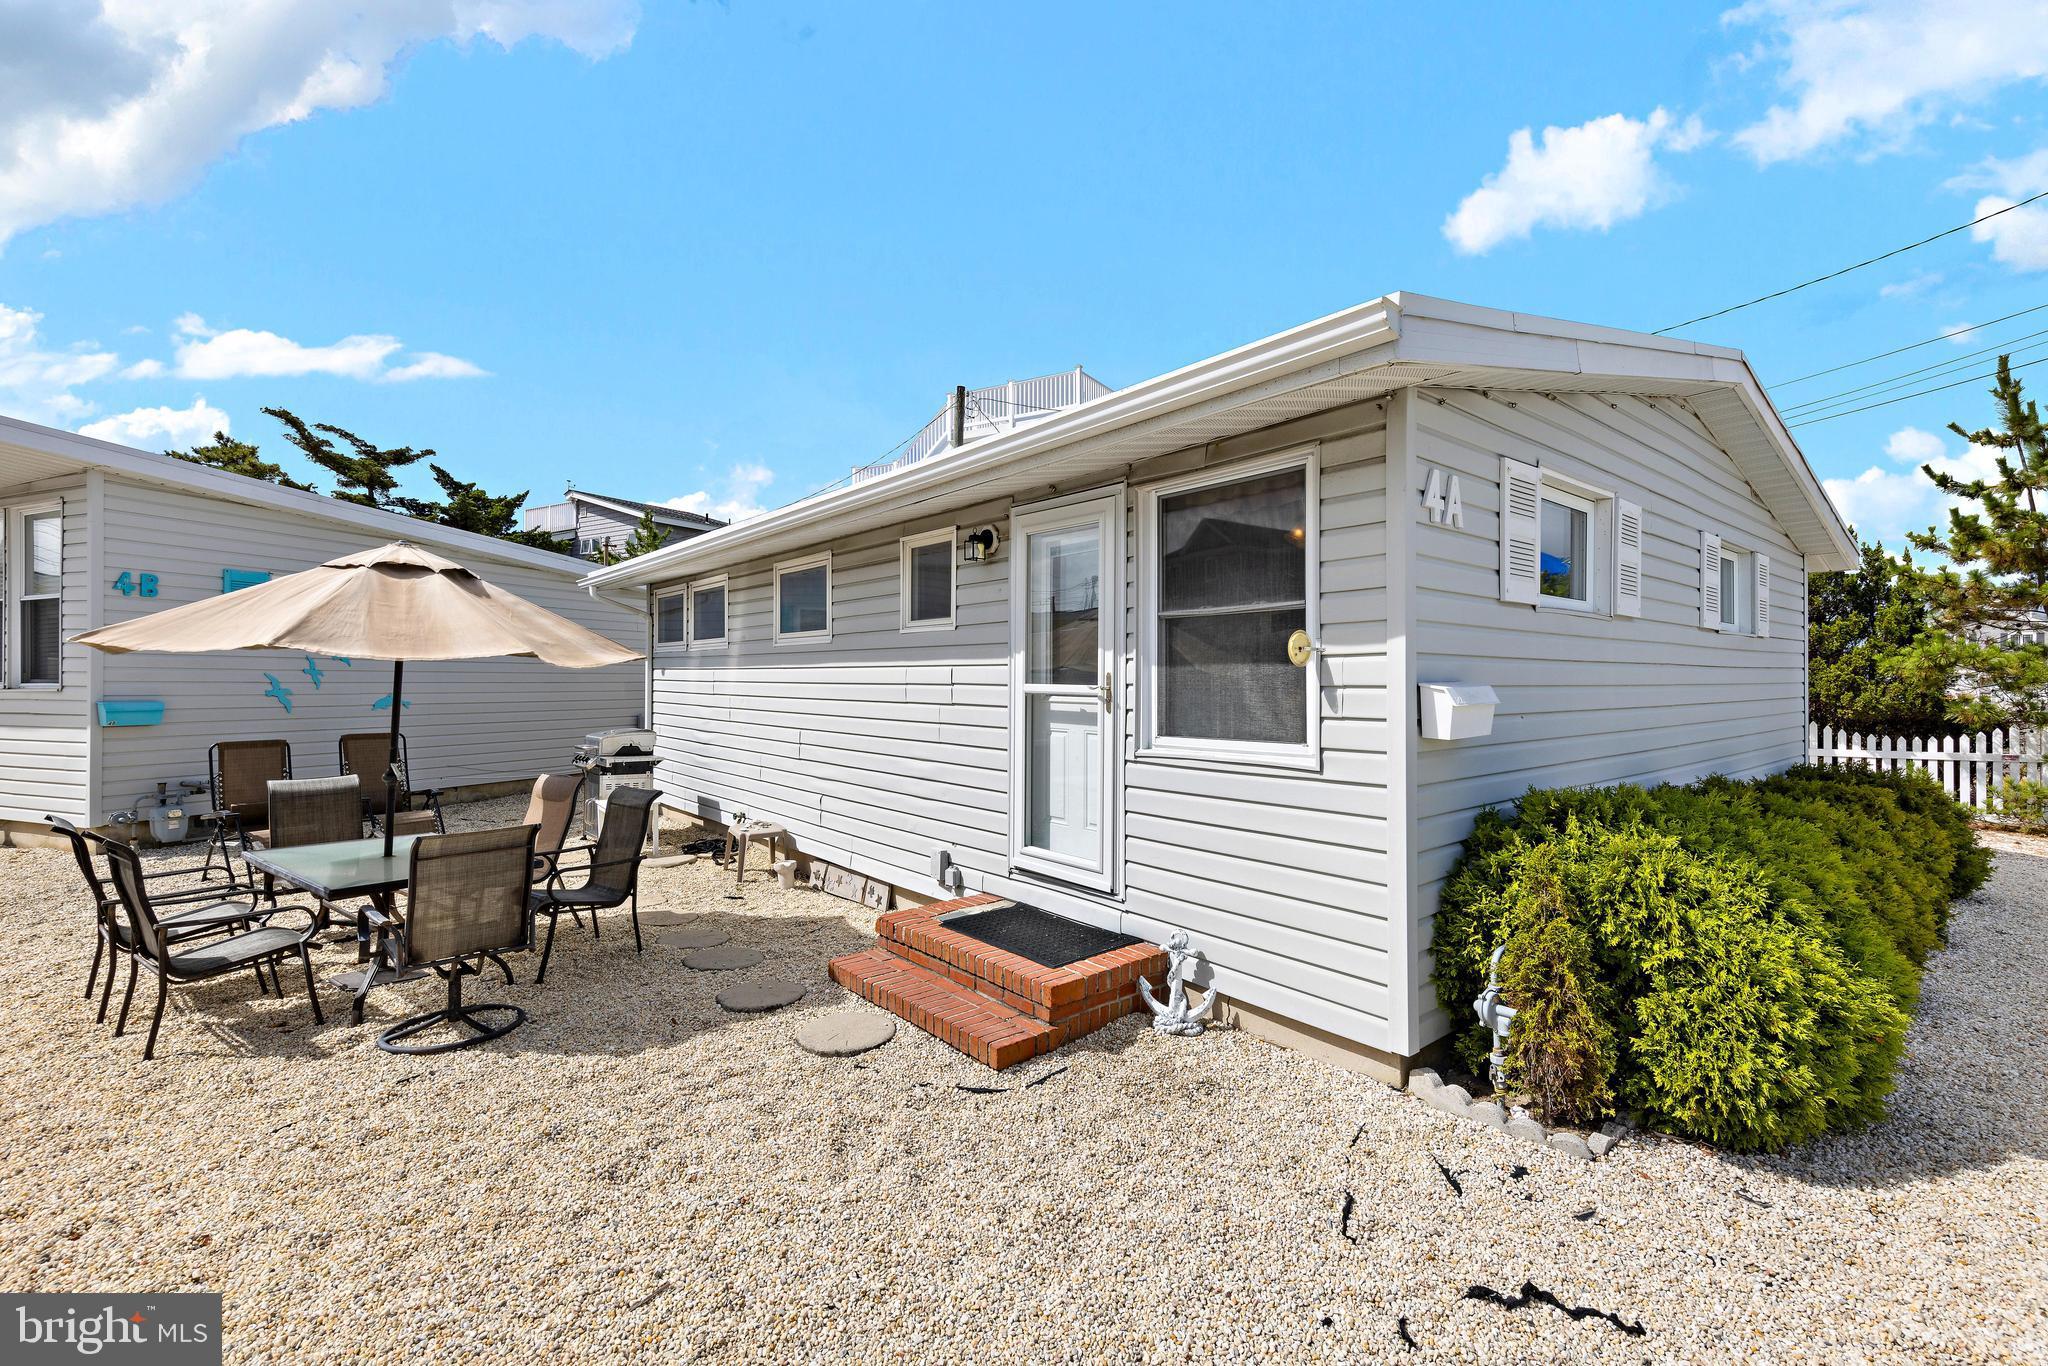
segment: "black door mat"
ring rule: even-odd
[[[962,912],[939,918],[939,923],[951,930],[1047,967],[1061,967],[1090,957],[1144,942],[1135,936],[1104,930],[1032,907],[1013,903],[985,910]]]

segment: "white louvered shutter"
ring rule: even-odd
[[[1540,536],[1541,472],[1537,467],[1503,457],[1501,461],[1499,542],[1500,558],[1500,597],[1505,602],[1536,604],[1540,591]]]
[[[1753,555],[1754,573],[1754,599],[1753,632],[1756,636],[1767,637],[1771,635],[1770,610],[1771,575],[1769,556],[1761,553]]]
[[[1613,611],[1616,616],[1636,617],[1642,615],[1642,562],[1644,531],[1642,510],[1639,505],[1623,500],[1616,500],[1616,539],[1617,545]]]
[[[1700,566],[1701,580],[1700,608],[1702,628],[1718,631],[1722,628],[1721,617],[1720,566],[1722,547],[1720,535],[1702,529]]]

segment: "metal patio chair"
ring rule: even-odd
[[[267,788],[268,825],[264,828],[243,833],[245,848],[280,849],[360,839],[364,836],[361,784],[354,775],[329,778],[274,780]],[[265,874],[263,893],[274,901],[274,879]]]
[[[44,818],[52,832],[67,838],[95,909],[95,947],[83,999],[92,999],[103,956],[107,965],[96,1020],[104,1024],[119,955],[132,953],[133,937],[126,925],[119,900],[94,867],[92,850],[86,834],[68,820],[48,815]],[[203,886],[174,892],[152,892],[155,907],[178,906],[183,908],[159,917],[173,943],[252,927],[265,913],[235,901],[222,902],[218,890]],[[195,874],[195,868],[183,867],[144,872],[145,882]]]
[[[543,882],[554,870],[555,863],[567,841],[583,779],[582,774],[545,774],[535,780],[522,823],[538,826],[535,849],[535,882]]]
[[[645,853],[646,836],[658,790],[650,787],[616,788],[608,799],[598,838],[595,843],[567,846],[559,852],[542,885],[533,891],[528,904],[532,917],[546,916],[549,922],[536,984],[543,982],[559,916],[589,911],[594,940],[600,938],[597,911],[630,903],[637,953],[643,949],[637,911],[637,879]],[[566,886],[565,874],[583,872],[581,886]]]
[[[386,795],[385,780],[390,745],[389,731],[344,734],[339,741],[340,773],[356,775],[362,782],[362,812],[371,825],[372,833],[382,834]],[[446,833],[438,789],[415,789],[410,786],[409,754],[405,737],[400,734],[396,805],[399,814],[394,834]]]
[[[282,739],[216,742],[209,750],[210,811],[205,816],[213,825],[200,878],[209,877],[215,850],[219,851],[230,882],[237,880],[233,859],[242,849],[245,832],[259,830],[267,824],[269,783],[291,777],[290,743]]]
[[[387,1052],[413,1054],[446,1052],[504,1036],[527,1019],[524,1010],[508,1004],[463,1002],[462,978],[480,973],[487,958],[512,977],[501,953],[530,947],[532,923],[526,907],[536,828],[529,825],[421,837],[412,847],[406,910],[401,920],[374,909],[367,912],[372,930],[379,933],[381,966],[396,971],[415,966],[430,967],[448,982],[445,1007],[410,1017],[379,1034],[376,1046]],[[449,1040],[419,1045],[404,1042],[441,1025],[462,1025],[472,1033]]]
[[[307,946],[315,930],[316,918],[308,908],[293,906],[245,912],[251,918],[263,921],[260,927],[203,940],[187,949],[158,916],[138,854],[127,843],[102,836],[88,835],[102,849],[131,940],[130,972],[114,1034],[123,1035],[133,997],[138,966],[152,971],[157,979],[157,1000],[142,1058],[152,1059],[170,985],[196,983],[249,968],[256,970],[260,984],[266,966],[275,982],[277,963],[295,955],[300,959],[315,1023],[325,1023],[316,992]],[[303,931],[279,927],[268,922],[288,914],[305,915],[307,924]]]

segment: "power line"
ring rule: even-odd
[[[1782,297],[1817,284],[1831,280],[1973,227],[1988,220],[2048,197],[2047,189],[2028,198],[1911,243],[1828,273],[1747,301],[1656,330],[1650,335],[1659,335]]]
[[[1815,424],[1891,405],[1989,378],[1996,378],[1997,374],[1996,370],[1945,384],[1838,412],[1787,423],[1788,428]],[[2047,356],[2010,367],[2013,373],[2047,361]]]
[[[2021,316],[2048,309],[2048,302],[1983,322],[1959,326],[1929,338],[1883,352],[1783,381],[1773,381],[1769,387],[1781,389],[1816,378],[1893,356],[1988,327]]]
[[[1782,415],[1804,414],[1813,409],[1835,406],[1838,402],[1874,391],[1881,391],[1920,376],[1930,376],[1956,370],[1983,356],[2001,353],[2016,354],[2020,351],[2033,349],[2045,343],[2034,342],[2029,346],[2019,345],[2040,337],[2048,336],[2048,328],[1984,348],[1959,355],[1944,361],[1900,373],[1856,387],[1789,406],[1781,411]]]

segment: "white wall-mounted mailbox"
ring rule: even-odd
[[[1480,737],[1491,733],[1498,697],[1490,685],[1463,683],[1423,683],[1419,686],[1422,735],[1426,739],[1454,740]]]

